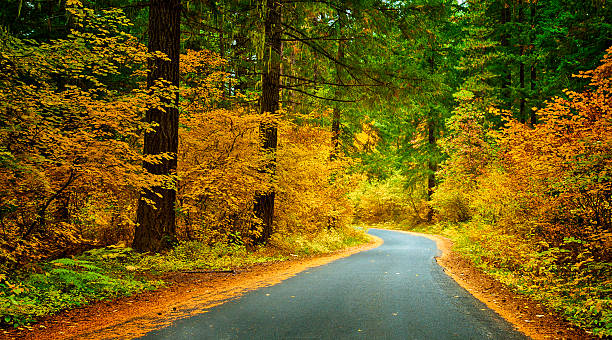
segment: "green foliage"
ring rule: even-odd
[[[130,249],[121,247],[95,249],[75,258],[63,258],[40,264],[37,270],[18,272],[9,277],[3,276],[0,282],[0,324],[18,326],[34,321],[39,317],[55,313],[59,311],[84,305],[95,301],[115,298],[158,287],[161,281],[139,279],[127,270],[129,263],[128,258],[137,259],[138,255],[131,253]],[[19,281],[19,285],[11,284]]]
[[[0,326],[12,326],[16,327],[28,324],[43,316],[53,314],[59,311],[86,305],[96,301],[111,299],[157,288],[164,285],[161,276],[170,272],[196,270],[228,270],[265,262],[283,261],[294,255],[311,255],[325,253],[366,242],[370,240],[362,230],[347,227],[321,231],[315,235],[304,236],[292,233],[283,236],[276,234],[268,246],[250,250],[242,243],[218,243],[212,246],[202,242],[192,241],[182,241],[165,254],[140,254],[127,247],[121,246],[112,246],[89,250],[78,256],[70,258],[62,258],[38,264],[36,267],[13,272],[9,275],[0,274]]]
[[[270,242],[271,247],[278,249],[283,253],[297,255],[314,255],[332,252],[347,247],[353,246],[367,242],[369,239],[363,231],[348,227],[343,229],[335,229],[323,230],[314,235],[289,234],[285,235],[279,233],[274,234]]]
[[[482,221],[473,220],[462,224],[439,224],[433,228],[454,241],[454,248],[479,267],[519,293],[526,294],[546,304],[577,325],[592,330],[593,334],[603,337],[612,336],[612,298],[610,293],[612,289],[612,263],[596,261],[588,246],[588,241],[571,238],[565,238],[564,247],[549,247],[545,244],[534,244],[520,235],[510,235],[496,225]],[[571,245],[580,247],[580,252],[574,253],[566,248]],[[568,261],[568,255],[572,257],[572,261]]]
[[[196,241],[185,241],[180,243],[166,254],[155,254],[143,257],[140,261],[134,264],[136,270],[146,271],[156,273],[160,273],[176,271],[184,271],[200,269],[205,270],[229,270],[233,268],[243,267],[262,262],[285,260],[286,256],[282,254],[269,254],[264,251],[249,251],[245,245],[219,243],[212,246]]]

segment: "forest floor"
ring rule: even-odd
[[[369,243],[324,255],[256,265],[244,268],[236,268],[233,273],[168,273],[163,279],[170,284],[160,289],[118,299],[96,303],[90,306],[66,311],[46,318],[28,328],[7,330],[0,334],[0,338],[39,339],[99,339],[106,338],[130,339],[167,325],[173,321],[193,315],[258,288],[278,283],[308,268],[322,265],[352,254],[377,247],[383,241],[374,238]],[[451,241],[441,236],[415,233],[435,240],[442,255],[436,260],[455,281],[527,335],[535,339],[590,339],[587,333],[571,325],[536,302],[512,292],[495,280],[474,267],[451,248]]]

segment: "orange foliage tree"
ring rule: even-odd
[[[144,170],[142,164],[159,162],[170,154],[142,155],[143,133],[157,126],[143,122],[146,108],[158,104],[164,93],[150,93],[145,84],[147,59],[153,57],[139,41],[127,33],[130,23],[119,10],[94,11],[82,7],[76,0],[68,5],[72,28],[67,38],[43,43],[15,38],[0,29],[0,70],[0,248],[0,262],[14,264],[67,255],[89,246],[132,241],[138,194],[148,188],[176,183],[177,192],[178,240],[195,239],[211,242],[230,241],[249,243],[257,238],[261,223],[253,213],[255,193],[278,191],[276,226],[281,233],[304,233],[312,235],[327,228],[342,227],[350,221],[352,209],[345,194],[353,183],[345,174],[348,163],[341,155],[331,160],[331,133],[302,117],[300,125],[278,115],[261,114],[238,95],[229,96],[226,91],[232,80],[221,70],[225,61],[209,51],[188,51],[181,57],[180,122],[177,174],[153,176]],[[271,122],[279,126],[283,140],[277,156],[278,173],[274,180],[259,170],[268,161],[260,151],[259,126]]]
[[[277,229],[282,233],[292,233],[313,235],[322,230],[333,228],[342,228],[352,221],[353,207],[348,198],[347,193],[355,187],[354,177],[346,174],[346,170],[351,162],[338,153],[336,157],[329,157],[334,151],[332,132],[326,129],[308,124],[299,124],[286,120],[279,125],[279,134],[281,141],[277,154],[278,160],[277,172],[276,195],[277,202],[275,214]],[[309,116],[303,116],[301,120],[308,120]],[[323,114],[329,114],[328,110]]]
[[[224,95],[225,84],[229,82],[228,75],[219,69],[225,62],[219,56],[207,51],[188,51],[181,58],[181,72],[183,79],[180,106],[181,111],[180,122],[178,169],[179,235],[181,239],[197,239],[211,241],[225,241],[229,238],[239,241],[253,236],[249,231],[254,222],[252,211],[254,193],[258,190],[265,190],[264,175],[257,170],[261,162],[258,155],[258,139],[257,130],[262,119],[270,119],[254,112],[247,107],[231,103]]]
[[[527,192],[533,193],[532,197],[538,200],[538,204],[532,204],[533,216],[537,222],[535,231],[554,244],[559,244],[567,237],[585,238],[594,241],[593,245],[598,247],[601,257],[605,252],[605,244],[611,240],[612,206],[612,89],[611,83],[612,66],[612,48],[609,48],[600,67],[594,70],[580,73],[578,77],[590,79],[589,88],[582,92],[565,91],[566,98],[556,97],[537,113],[542,122],[532,128],[511,119],[499,140],[504,152],[504,162],[513,181]]]
[[[341,157],[329,159],[332,151],[331,132],[309,123],[311,116],[300,117],[303,123],[298,124],[277,115],[257,113],[254,108],[236,103],[236,98],[228,97],[224,90],[231,81],[226,73],[221,71],[225,61],[209,51],[189,51],[181,57],[182,82],[180,107],[181,115],[178,176],[179,237],[183,239],[197,239],[212,242],[226,241],[252,243],[260,236],[261,224],[252,211],[256,193],[276,191],[275,231],[286,234],[292,233],[313,235],[328,228],[345,226],[351,219],[352,209],[346,196],[353,182],[344,174],[349,162]],[[281,139],[276,157],[277,174],[272,182],[270,174],[258,170],[270,161],[260,151],[259,127],[262,122],[278,126]]]
[[[119,10],[107,10],[96,13],[77,4],[68,8],[72,21],[72,29],[66,38],[43,43],[14,38],[4,30],[0,31],[2,50],[0,57],[0,121],[0,234],[0,257],[3,261],[18,262],[38,257],[59,256],[93,235],[103,239],[105,230],[111,234],[122,234],[121,229],[130,229],[132,222],[133,198],[138,189],[151,184],[151,179],[144,176],[141,165],[143,158],[140,152],[141,132],[148,127],[141,123],[142,110],[149,97],[142,88],[143,65],[147,57],[146,50],[134,37],[126,33],[129,23]],[[114,241],[118,235],[110,235]]]
[[[533,126],[521,123],[507,114],[488,105],[468,92],[460,91],[457,96],[459,104],[448,124],[450,133],[443,142],[449,156],[440,172],[444,181],[438,188],[433,201],[440,218],[455,221],[465,221],[474,216],[497,225],[500,232],[514,235],[528,241],[535,250],[553,247],[566,247],[569,255],[584,251],[591,252],[595,259],[606,261],[610,259],[606,248],[611,242],[612,164],[612,101],[610,82],[612,71],[612,49],[609,49],[600,66],[592,71],[580,73],[577,77],[590,79],[590,86],[582,92],[565,91],[565,97],[557,97],[546,103],[545,107],[537,111],[540,123]],[[507,122],[499,132],[487,127],[485,115],[492,112],[501,115]]]
[[[445,180],[434,195],[434,205],[442,219],[452,220],[458,209],[450,203],[459,195],[469,213],[464,224],[449,229],[448,233],[455,233],[466,254],[488,269],[492,269],[497,278],[532,294],[553,308],[561,310],[568,319],[593,330],[593,334],[610,335],[610,315],[611,260],[609,248],[612,243],[611,222],[612,206],[612,51],[610,47],[598,68],[576,76],[590,80],[589,86],[581,92],[566,91],[563,97],[555,97],[537,112],[539,123],[532,126],[519,122],[502,112],[507,124],[499,131],[487,129],[475,119],[466,118],[465,101],[456,111],[449,129],[451,134],[446,141],[450,156],[442,171]],[[474,111],[474,117],[481,116],[492,109],[481,107]]]

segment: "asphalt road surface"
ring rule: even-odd
[[[514,330],[513,326],[472,296],[446,275],[434,259],[438,252],[435,242],[423,237],[392,231],[372,229],[370,233],[383,239],[385,243],[380,247],[353,255],[319,267],[309,269],[277,285],[256,290],[190,318],[177,321],[170,326],[147,334],[143,339],[527,339],[524,335]]]

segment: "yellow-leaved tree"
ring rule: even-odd
[[[76,4],[69,8],[72,26],[66,38],[43,43],[12,37],[6,30],[0,30],[0,69],[0,204],[0,262],[17,263],[43,257],[55,257],[79,249],[88,238],[129,240],[135,194],[154,180],[143,175],[140,149],[142,130],[148,127],[141,123],[141,116],[149,96],[142,90],[143,69],[147,56],[145,47],[127,33],[129,23],[119,10],[107,10],[95,13]]]

